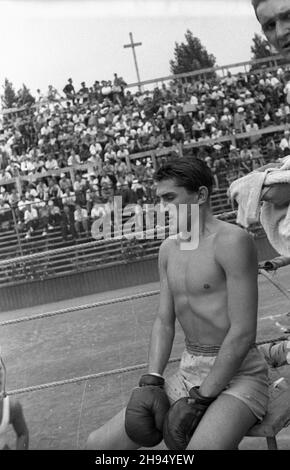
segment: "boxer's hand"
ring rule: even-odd
[[[126,409],[125,420],[125,429],[128,436],[131,440],[141,446],[152,447],[160,443],[163,438],[162,432],[164,419],[170,407],[168,397],[163,389],[164,381],[163,377],[151,374],[144,374],[139,381],[139,387],[134,389],[132,393]]]
[[[208,407],[215,399],[211,397],[203,397],[199,392],[199,387],[193,387],[189,392],[189,397],[184,397],[175,402],[171,407],[165,418],[163,430],[164,438],[165,443],[170,450],[182,450],[186,449],[193,434]]]

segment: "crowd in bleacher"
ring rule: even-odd
[[[83,82],[77,92],[71,78],[60,93],[52,85],[44,95],[38,90],[34,103],[17,112],[6,110],[0,122],[0,177],[4,183],[0,188],[0,211],[3,215],[6,210],[13,208],[19,229],[25,230],[28,239],[38,226],[43,230],[43,236],[56,225],[61,225],[64,240],[70,234],[76,239],[82,232],[89,237],[90,223],[104,211],[109,214],[112,209],[112,195],[122,195],[124,204],[154,202],[153,163],[151,156],[129,159],[132,154],[154,150],[157,164],[162,164],[166,148],[170,157],[177,156],[192,144],[198,144],[193,153],[205,160],[213,171],[216,189],[232,179],[247,173],[265,162],[265,152],[277,156],[286,154],[290,147],[290,137],[288,131],[277,145],[272,137],[266,139],[263,149],[257,136],[249,137],[239,149],[229,141],[223,143],[216,140],[222,137],[255,131],[271,126],[290,123],[290,87],[288,72],[281,68],[271,72],[253,72],[234,76],[229,71],[225,77],[213,76],[207,79],[195,78],[164,83],[151,90],[132,92],[121,77],[115,74],[112,81],[96,81],[91,88]],[[17,184],[8,181],[21,176],[21,193]]]

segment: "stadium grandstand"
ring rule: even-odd
[[[0,284],[2,293],[8,292],[11,297],[11,288],[52,279],[112,266],[127,265],[137,260],[149,261],[156,258],[160,241],[157,237],[127,238],[124,229],[127,220],[124,216],[117,233],[105,234],[96,241],[92,235],[92,224],[102,216],[107,217],[113,229],[114,196],[122,196],[123,205],[133,204],[137,205],[144,229],[149,206],[158,202],[152,177],[155,170],[169,159],[190,155],[203,159],[212,170],[215,184],[212,199],[213,213],[235,223],[235,209],[227,195],[227,189],[232,181],[269,162],[289,154],[290,150],[290,81],[289,66],[279,65],[276,56],[254,62],[236,64],[142,82],[141,90],[134,84],[127,84],[116,73],[113,80],[96,81],[91,87],[83,82],[76,92],[71,78],[61,92],[50,86],[46,94],[40,93],[25,105],[15,102],[15,108],[2,109],[0,121]],[[265,240],[262,226],[254,226],[251,231],[256,240]],[[1,308],[13,308],[7,304],[4,299]],[[270,256],[261,250],[260,259]],[[159,229],[153,221],[152,231]]]

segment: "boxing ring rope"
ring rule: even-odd
[[[68,313],[77,312],[75,311],[84,310],[105,306],[137,299],[144,298],[152,296],[159,294],[159,290],[154,291],[150,291],[145,293],[135,294],[128,296],[121,297],[114,299],[106,300],[93,303],[89,304],[86,304],[74,307],[70,307],[62,309],[56,311],[46,312],[41,314],[37,314],[0,322],[0,327],[15,324],[21,323],[27,321],[40,319]]]
[[[32,386],[22,388],[9,391],[5,392],[10,396],[15,395],[42,390],[59,386],[81,382],[89,380],[102,378],[115,375],[131,372],[138,370],[145,369],[148,365],[148,363],[144,363],[131,366],[125,367],[99,373],[90,374],[85,376],[75,377],[58,381]],[[257,347],[258,346],[275,342],[287,340],[289,339],[289,335],[285,335],[277,338],[272,338],[262,341],[256,342]],[[179,362],[181,358],[180,357],[177,357],[169,359],[168,364]]]

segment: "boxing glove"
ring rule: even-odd
[[[165,418],[163,432],[165,443],[170,450],[182,450],[186,449],[193,434],[208,407],[215,399],[215,397],[203,397],[199,392],[199,387],[192,387],[189,392],[189,397],[184,397],[178,400],[172,405]]]
[[[163,438],[163,424],[165,416],[169,409],[170,405],[168,398],[163,388],[164,382],[163,377],[152,374],[144,374],[139,381],[139,387],[135,388],[132,393],[126,409],[125,418],[125,429],[128,436],[132,441],[141,446],[148,447],[153,447],[160,443]]]

